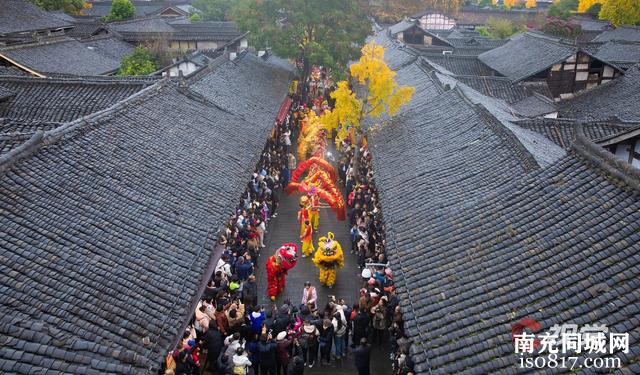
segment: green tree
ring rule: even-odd
[[[602,5],[598,18],[610,21],[616,27],[624,24],[633,25],[640,23],[640,2],[637,0],[606,0]]]
[[[156,62],[152,54],[144,47],[136,47],[131,53],[124,57],[118,75],[121,76],[135,76],[151,74],[158,69]]]
[[[200,14],[196,12],[195,12],[190,15],[189,20],[194,23],[201,22],[202,20],[202,18]]]
[[[106,21],[116,21],[130,19],[135,16],[135,8],[130,0],[113,0],[111,7],[110,12],[105,18]]]
[[[595,3],[586,10],[586,13],[593,17],[593,18],[597,18],[601,10],[602,6],[602,4],[600,3]]]
[[[83,0],[32,0],[34,4],[47,11],[51,11],[62,10],[66,13],[72,15],[77,15],[81,14],[84,9],[88,7],[87,3]]]
[[[221,21],[227,20],[230,11],[233,5],[237,3],[237,0],[193,0],[192,6],[202,11],[206,20]]]
[[[579,0],[560,0],[559,2],[555,2],[549,7],[548,16],[559,17],[564,19],[568,19],[577,9],[579,4]]]
[[[526,29],[523,24],[516,24],[510,20],[501,18],[497,18],[489,17],[486,23],[486,27],[478,28],[478,30],[481,35],[489,37],[493,39],[505,39],[509,37]]]
[[[304,79],[308,75],[311,65],[322,65],[330,68],[334,77],[344,77],[347,63],[358,58],[360,50],[371,28],[369,21],[356,0],[241,0],[232,10],[232,17],[241,30],[249,30],[251,42],[258,48],[271,47],[277,55],[302,61],[302,73]]]

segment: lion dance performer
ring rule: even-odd
[[[317,194],[317,186],[311,186],[309,193],[308,191],[309,207],[309,220],[312,226],[314,231],[318,231],[319,221],[319,207],[320,203],[319,198]]]
[[[318,247],[314,256],[313,261],[320,271],[320,283],[331,288],[335,284],[337,269],[344,267],[344,255],[340,244],[334,239],[334,235],[332,232],[328,232],[327,236],[319,238]]]
[[[276,250],[275,254],[267,259],[266,267],[268,279],[268,293],[272,301],[275,301],[276,297],[284,290],[285,286],[287,272],[295,266],[297,262],[297,252],[298,248],[296,244],[292,243],[286,243]]]
[[[304,235],[305,231],[305,224],[309,219],[309,208],[308,210],[309,198],[306,196],[302,196],[299,202],[300,210],[298,211],[297,218],[300,225],[300,236]]]
[[[302,243],[302,257],[307,257],[311,255],[314,251],[313,244],[313,227],[307,219],[304,224],[305,224],[305,230],[304,234],[300,236]]]

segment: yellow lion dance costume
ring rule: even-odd
[[[337,268],[344,268],[344,255],[341,245],[334,239],[334,235],[332,232],[328,232],[327,237],[319,237],[318,247],[313,258],[313,262],[320,269],[320,283],[331,288],[335,284],[336,280]]]

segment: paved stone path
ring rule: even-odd
[[[350,252],[349,226],[348,221],[338,221],[334,212],[329,208],[323,208],[320,212],[320,224],[318,232],[314,234],[314,247],[317,247],[317,239],[330,231],[335,234],[335,238],[342,245],[345,256],[345,268],[338,270],[336,285],[331,289],[319,285],[318,277],[319,271],[313,264],[310,258],[299,258],[297,265],[288,273],[286,288],[276,301],[278,306],[288,297],[293,304],[301,304],[303,285],[305,281],[310,281],[318,289],[318,307],[323,306],[327,303],[329,295],[334,295],[339,298],[344,298],[349,305],[355,303],[361,283],[360,272],[357,266],[357,257]],[[282,243],[295,242],[301,247],[299,239],[299,227],[296,220],[300,193],[289,196],[281,192],[278,216],[270,221],[265,239],[266,248],[262,250],[256,275],[259,286],[259,303],[268,306],[272,303],[267,296],[267,281],[265,265],[267,259]],[[353,357],[350,353],[345,359],[335,362],[330,366],[309,368],[305,369],[305,374],[324,374],[343,375],[356,373]],[[391,374],[388,345],[385,341],[384,347],[374,346],[372,352],[371,375],[386,375]]]

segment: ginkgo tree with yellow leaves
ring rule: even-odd
[[[330,131],[337,128],[338,132],[337,142],[347,137],[347,130],[349,126],[359,132],[361,120],[368,117],[376,118],[384,114],[391,116],[395,115],[402,106],[410,101],[415,89],[410,86],[401,86],[395,81],[396,73],[384,62],[384,47],[374,42],[370,42],[361,49],[362,54],[359,60],[351,65],[349,69],[351,77],[359,84],[362,89],[359,96],[354,93],[347,81],[341,81],[337,83],[337,88],[330,94],[335,102],[333,110],[325,112],[320,118],[324,128]]]
[[[365,45],[361,50],[362,54],[359,60],[349,67],[350,76],[362,90],[358,90],[359,96],[354,92],[347,81],[341,81],[337,83],[337,88],[330,94],[336,103],[331,111],[325,111],[320,120],[327,131],[337,130],[336,142],[339,143],[349,135],[349,128],[355,132],[356,144],[358,144],[361,136],[360,124],[364,118],[377,118],[385,114],[393,116],[398,112],[402,105],[409,103],[416,88],[409,86],[402,86],[398,84],[395,78],[397,74],[384,62],[384,48],[380,45],[373,41]],[[353,159],[358,160],[357,156]]]

